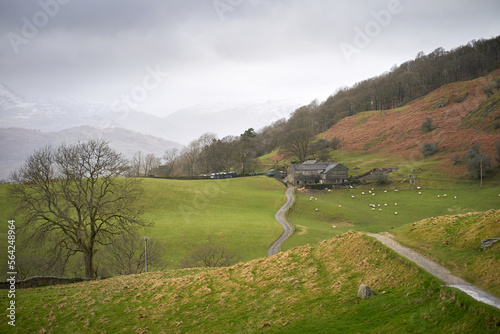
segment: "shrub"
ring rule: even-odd
[[[466,153],[465,157],[465,161],[470,174],[474,177],[479,178],[484,175],[491,171],[491,157],[488,155],[480,152],[479,144],[478,146],[477,144],[472,146],[470,150]]]
[[[421,128],[424,133],[426,133],[432,131],[434,128],[433,122],[431,118],[426,118],[426,120],[422,123]]]
[[[378,171],[373,174],[374,181],[375,179],[379,185],[389,184],[390,182],[389,178],[387,173],[380,171]]]
[[[437,144],[435,143],[425,143],[424,145],[423,143],[421,150],[425,157],[426,156],[430,156],[436,153],[437,151]]]

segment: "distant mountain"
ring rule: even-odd
[[[0,84],[0,127],[5,128],[11,127],[40,130],[50,132],[83,126],[90,126],[98,129],[115,128],[122,128],[186,144],[207,132],[213,132],[222,137],[229,135],[239,135],[252,126],[256,130],[284,117],[288,117],[296,109],[308,101],[296,99],[237,105],[220,104],[200,105],[180,110],[165,117],[160,117],[134,110],[122,111],[113,110],[110,105],[98,102],[80,101],[72,99],[50,99],[28,100],[4,84]]]
[[[56,132],[43,132],[39,130],[14,128],[0,128],[0,179],[5,179],[9,177],[11,171],[19,167],[33,151],[48,145],[57,146],[63,143],[71,144],[79,141],[84,141],[94,138],[103,138],[109,141],[112,148],[130,158],[139,150],[146,154],[152,153],[161,157],[166,149],[173,148],[181,148],[182,145],[174,142],[124,129],[115,128],[103,129],[99,129],[87,126],[82,126],[63,130]]]
[[[309,102],[299,99],[288,99],[284,100],[271,100],[263,103],[243,104],[235,106],[221,103],[205,105],[199,105],[183,109],[164,118],[173,126],[171,132],[177,140],[184,143],[197,138],[202,134],[208,132],[216,133],[221,138],[230,135],[239,135],[249,128],[260,129],[282,118],[286,118],[298,108],[303,105]]]

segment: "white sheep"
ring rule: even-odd
[[[318,207],[317,209],[316,207],[315,211],[319,211]]]
[[[396,206],[397,206],[397,203],[393,204]]]
[[[437,198],[440,198],[440,195],[437,195]]]
[[[395,212],[395,215],[398,215],[398,212]]]
[[[383,205],[387,207],[388,205],[389,204],[385,204]]]
[[[365,195],[365,192],[362,192],[362,195]]]
[[[372,196],[375,196],[375,193],[372,193]]]
[[[417,193],[420,195],[423,193],[421,192]]]
[[[447,197],[447,194],[444,194],[443,197]]]
[[[353,195],[350,197],[355,198],[355,196]]]

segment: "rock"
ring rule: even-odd
[[[364,284],[361,284],[361,285],[358,290],[358,297],[362,299],[367,299],[373,296],[374,295],[374,291],[371,288]]]
[[[500,240],[500,238],[490,238],[481,241],[481,245],[480,248],[487,248],[494,244],[496,242]]]

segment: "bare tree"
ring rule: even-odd
[[[142,176],[144,172],[144,156],[142,152],[143,151],[137,151],[132,158],[131,163],[131,167],[129,172],[129,176],[136,177]]]
[[[99,256],[105,267],[100,270],[107,274],[116,274],[123,275],[138,274],[145,271],[145,264],[146,254],[144,237],[137,234],[124,234],[114,239],[112,244],[109,245]],[[148,238],[147,243],[147,255],[148,271],[161,270],[165,269],[166,265],[163,256],[166,251],[164,245],[160,241],[153,238]]]
[[[149,176],[153,170],[157,169],[161,164],[161,158],[157,157],[153,154],[147,154],[144,158],[144,164],[143,162],[144,168],[144,176]]]
[[[172,149],[167,149],[164,154],[163,158],[165,161],[165,176],[168,176],[173,173],[173,172],[175,168],[175,164],[177,163],[179,155],[179,150],[176,148],[170,148]]]
[[[49,147],[39,150],[30,156],[22,167],[11,175],[16,184],[11,189],[11,195],[16,205],[16,213],[20,222],[20,233],[24,233],[29,241],[44,240],[57,240],[50,246],[55,255],[61,250],[65,251],[68,257],[79,253],[83,254],[86,278],[94,277],[94,256],[100,247],[112,243],[115,236],[133,233],[136,229],[150,224],[141,219],[141,210],[134,205],[141,193],[140,180],[123,178],[129,167],[126,159],[111,149],[106,141],[100,139],[68,146],[64,144],[56,149]]]
[[[200,248],[188,255],[186,258],[181,261],[181,266],[185,268],[200,267],[222,267],[229,266],[236,263],[238,260],[238,256],[234,253],[222,246],[210,245]]]

